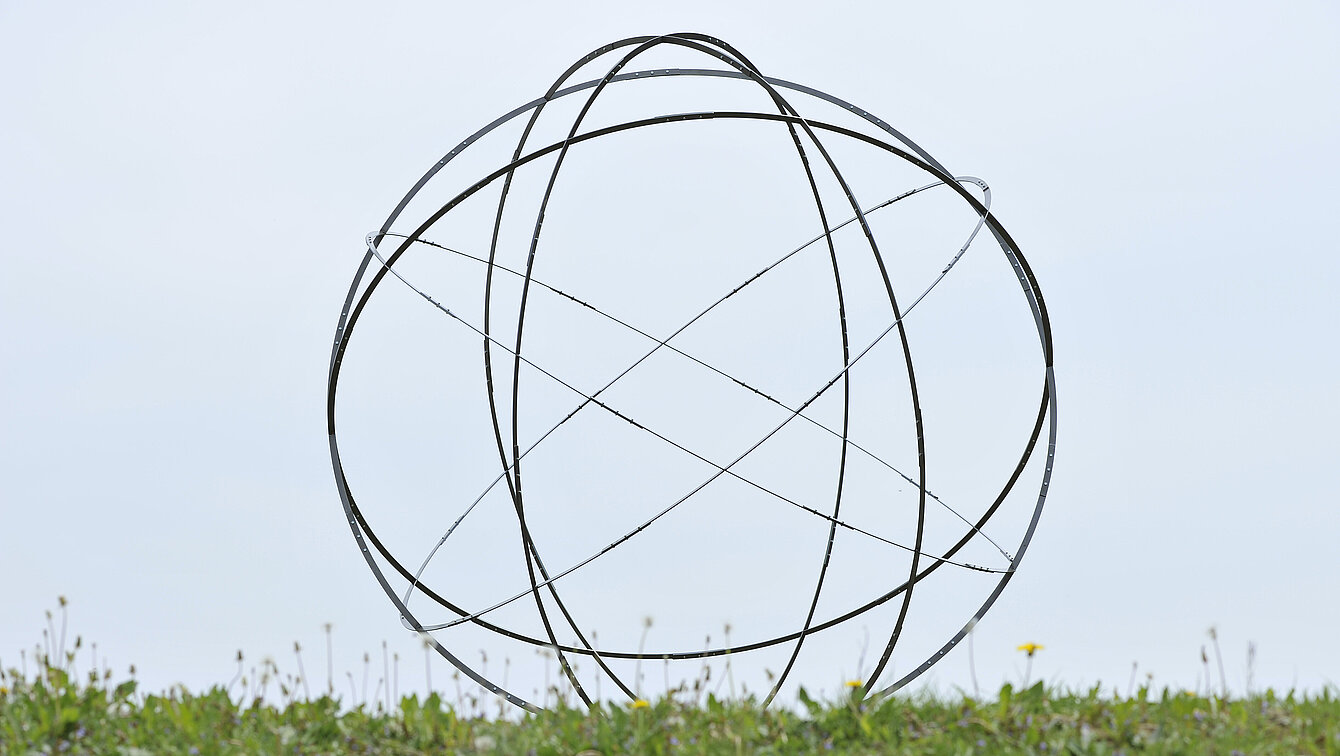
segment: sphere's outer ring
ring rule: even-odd
[[[1009,571],[1005,572],[990,596],[958,634],[912,672],[876,695],[883,695],[898,689],[936,662],[968,633],[996,600],[1020,562],[1035,531],[1050,482],[1056,442],[1056,406],[1051,329],[1046,307],[1030,266],[999,222],[954,180],[934,158],[883,121],[846,102],[815,89],[766,76],[767,83],[814,96],[851,111],[888,133],[923,159],[906,158],[949,184],[976,208],[1011,261],[1034,316],[1046,362],[1046,380],[1037,425],[1014,474],[988,512],[988,517],[1006,496],[1030,458],[1044,418],[1049,417],[1048,457],[1036,506],[1027,531]],[[381,553],[407,577],[411,577],[375,538],[354,501],[342,468],[335,431],[335,401],[339,369],[357,314],[386,271],[376,272],[357,308],[352,305],[373,257],[371,250],[364,257],[347,294],[336,331],[330,362],[327,403],[328,436],[337,488],[354,537],[377,580],[409,625],[421,631],[423,627],[399,598],[367,548],[364,529]],[[389,216],[376,236],[378,242],[421,188],[454,157],[479,138],[521,114],[540,106],[543,102],[597,86],[599,79],[564,88],[513,110],[471,135],[434,165],[405,196]],[[443,657],[487,689],[530,711],[539,708],[499,688],[454,656],[429,633],[421,633]],[[703,69],[662,69],[619,74],[610,78],[610,82],[665,76],[714,76],[728,78],[749,78],[738,72]],[[832,626],[894,597],[936,569],[942,562],[935,562],[906,583],[847,615],[814,626],[812,633]],[[803,122],[865,141],[900,155],[900,149],[852,130],[797,118]],[[412,242],[408,240],[387,263],[388,267]],[[744,646],[721,650],[717,653],[742,652],[751,648]],[[694,658],[712,654],[665,655],[671,658]],[[954,553],[971,533],[948,553]],[[720,117],[725,113],[701,116]],[[679,119],[664,118],[661,123]]]
[[[644,122],[636,122],[623,126],[629,128],[639,126],[644,126],[650,123],[661,123],[672,120],[688,120],[706,118],[736,118],[779,119],[776,115],[749,113],[717,113],[713,114],[692,114],[654,119]],[[879,146],[904,158],[928,171],[933,171],[915,159],[903,153],[891,146],[855,132],[851,132],[843,128],[820,122],[810,122],[815,126],[827,130],[844,133],[855,138],[863,139],[874,145]],[[659,658],[667,655],[671,658],[697,658],[759,648],[765,645],[772,645],[778,639],[774,639],[774,641],[751,645],[747,647],[742,646],[729,649],[721,649],[704,652],[691,652],[687,654],[676,654],[650,653],[643,656],[647,658]],[[1027,445],[1023,457],[1027,458],[1041,428],[1041,421],[1045,419],[1046,401],[1046,394],[1044,385],[1043,405],[1040,409],[1039,419],[1034,432]],[[905,584],[856,610],[858,614],[900,593],[906,588]],[[993,505],[988,509],[987,516],[991,514],[1012,487],[1017,477],[1017,470],[1016,475],[1012,477]],[[462,615],[467,614],[464,611],[452,606],[422,586],[425,590],[425,595],[433,595],[434,599],[443,605]],[[965,540],[951,548],[944,556],[946,558],[953,555],[967,541]],[[585,135],[580,139],[590,138],[608,133],[611,129],[607,129]],[[853,614],[849,613],[824,625],[831,626],[836,622],[850,619]],[[918,575],[918,581],[938,566],[939,562]],[[978,525],[970,530],[965,539],[971,537],[972,533],[979,529],[984,522],[980,519]],[[503,169],[499,169],[495,174],[499,175],[518,166],[510,165]],[[985,212],[985,207],[973,200],[974,207],[978,208],[978,212]],[[402,574],[408,579],[413,579],[413,575],[402,569]],[[784,636],[780,636],[780,640],[793,639],[795,634]],[[532,153],[526,160],[542,155],[543,151],[539,153]],[[392,262],[404,250],[403,248],[392,256]],[[621,654],[628,658],[637,658],[637,654]],[[388,559],[393,559],[390,554],[379,548]],[[614,656],[619,655],[612,652],[606,655]],[[367,523],[361,523],[365,528]],[[534,642],[533,640],[525,639],[529,642]]]

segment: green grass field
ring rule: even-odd
[[[756,700],[720,701],[710,696],[697,705],[669,698],[653,702],[606,706],[597,711],[564,707],[542,714],[508,718],[462,716],[434,695],[422,701],[415,696],[403,698],[394,712],[360,706],[345,710],[336,698],[297,699],[278,707],[257,699],[241,704],[221,686],[199,696],[185,691],[141,695],[132,680],[116,684],[96,679],[76,680],[59,668],[47,667],[37,677],[25,679],[10,670],[0,688],[0,754],[61,753],[118,754],[431,754],[454,753],[538,754],[888,754],[1323,754],[1340,753],[1340,700],[1328,690],[1318,695],[1281,697],[1271,693],[1234,700],[1166,691],[1121,698],[1104,697],[1099,691],[1064,692],[1037,685],[1017,691],[1006,685],[993,699],[896,697],[877,703],[860,703],[855,696],[821,703],[802,695],[796,707],[761,709]]]
[[[66,651],[65,600],[61,600],[59,632],[49,612],[45,644],[22,656],[23,669],[0,668],[0,756],[36,754],[276,754],[578,754],[586,756],[625,754],[1124,754],[1340,754],[1340,699],[1332,689],[1301,695],[1266,692],[1242,698],[1143,688],[1126,696],[1101,690],[1065,691],[1040,683],[1018,690],[1006,685],[994,697],[912,695],[862,702],[858,686],[835,699],[816,701],[802,691],[792,704],[763,709],[754,697],[721,701],[695,686],[657,701],[605,705],[594,710],[570,707],[557,689],[550,690],[556,706],[543,714],[528,715],[466,695],[446,703],[435,693],[424,700],[410,695],[388,710],[392,697],[373,695],[374,706],[327,695],[311,699],[302,675],[301,649],[295,644],[299,674],[282,676],[269,659],[260,677],[244,678],[238,652],[238,678],[199,695],[183,689],[145,694],[134,679],[116,682],[110,670],[75,671],[80,638]]]

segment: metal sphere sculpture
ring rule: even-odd
[[[570,688],[587,706],[600,699],[590,680],[608,680],[624,694],[638,699],[641,682],[615,667],[650,660],[704,660],[772,649],[785,661],[764,702],[775,698],[808,641],[878,609],[894,615],[878,659],[857,690],[862,695],[888,695],[927,670],[972,631],[1015,573],[1037,526],[1051,477],[1057,427],[1050,324],[1041,291],[1019,248],[990,210],[990,189],[979,179],[952,175],[940,162],[874,114],[811,87],[766,76],[732,46],[707,35],[686,33],[622,39],[577,60],[542,96],[501,116],[465,139],[430,168],[373,235],[340,312],[329,368],[327,407],[329,444],[338,492],[355,542],[407,628],[476,683],[528,711],[540,709],[467,663],[439,637],[456,627],[476,628],[553,653]],[[560,177],[574,155],[601,140],[625,140],[711,123],[770,129],[785,146],[785,162],[807,199],[806,233],[783,252],[770,249],[761,269],[722,284],[704,306],[687,306],[670,328],[640,328],[636,312],[621,312],[539,274],[561,195]],[[478,386],[487,402],[492,438],[456,439],[495,457],[484,494],[456,509],[417,570],[405,565],[354,498],[337,437],[336,409],[341,370],[359,319],[387,280],[424,300],[483,350]],[[795,556],[815,568],[805,589],[774,589],[761,600],[789,604],[795,623],[745,643],[653,650],[600,643],[563,592],[572,579],[627,551],[671,519],[668,515],[728,484],[741,500],[750,495],[816,525],[823,549]],[[959,265],[985,228],[1022,292],[1040,348],[1040,390],[1024,408],[1032,426],[1019,429],[1016,460],[1004,465],[970,518],[930,491],[924,383],[918,384],[908,318]],[[521,471],[564,442],[551,439],[560,428],[592,416],[696,466],[696,482],[674,490],[658,485],[625,498],[630,520],[600,535],[602,546],[549,562],[555,540],[536,526],[538,516],[581,499],[586,478],[574,472],[562,496],[549,496]],[[808,254],[821,265],[834,361],[794,398],[734,369],[698,352],[686,336]],[[455,585],[429,584],[424,571],[470,514],[489,500],[508,510],[515,528],[505,535],[523,553],[526,581],[481,604],[453,596]],[[630,410],[618,390],[658,360],[670,360],[746,396],[772,413],[766,423],[694,421],[707,437],[688,442],[669,416],[654,422]],[[879,213],[934,190],[953,200],[968,216],[967,229],[921,282],[900,281],[891,255],[911,256],[908,244],[891,253],[876,229]],[[536,357],[536,306],[541,297],[558,301],[641,343],[599,380],[574,378],[553,365],[571,343]],[[883,680],[929,578],[942,570],[990,581],[975,609],[891,680]],[[704,87],[735,87],[766,106],[694,110],[596,120],[608,92],[646,87],[679,82],[680,94]],[[862,539],[907,559],[894,573],[865,572],[871,593],[839,610],[820,605],[841,536]],[[895,465],[876,443],[857,437],[863,411],[856,373],[881,353],[896,367],[872,381],[901,402],[894,421],[862,430],[903,434],[906,456]],[[474,264],[482,315],[438,298],[404,263],[412,252],[429,252]],[[877,205],[858,193],[852,167],[837,160],[837,145],[849,145],[923,177]],[[1026,491],[1013,554],[986,533],[1008,497],[1035,482],[1036,496]],[[824,441],[829,452],[754,464],[797,427]],[[541,420],[526,417],[523,384],[566,395],[566,408]],[[433,200],[426,190],[445,168],[486,161],[475,178]],[[867,498],[877,510],[906,524],[896,537],[857,520],[860,501]],[[881,322],[859,334],[856,289],[877,290]],[[650,57],[682,54],[722,64],[712,68],[640,67]],[[696,382],[660,383],[647,407],[662,406],[693,392]],[[540,630],[527,631],[497,619],[503,612],[533,605]],[[796,493],[772,473],[807,479],[830,478],[826,494]],[[951,512],[956,532],[942,546],[930,546],[934,513]],[[714,435],[728,435],[740,426],[751,440],[726,453],[707,449]],[[511,129],[510,156],[489,158],[475,146]],[[478,247],[430,236],[482,224]],[[867,468],[910,492],[896,500],[888,482],[862,489],[856,481]],[[1001,557],[995,566],[966,562],[967,549],[985,543]],[[399,218],[416,200],[430,205],[426,218],[401,232]],[[556,139],[536,139],[551,112],[563,120]],[[410,602],[416,594],[449,619],[436,622]],[[825,109],[845,123],[804,114],[800,106]],[[503,228],[522,217],[525,232],[512,241]],[[728,496],[697,517],[726,512],[732,499]],[[655,292],[654,272],[648,290],[625,298],[634,305]],[[583,81],[580,70],[603,63],[603,74]],[[635,249],[620,253],[620,266],[641,260]],[[666,221],[678,228],[696,220],[681,213]],[[598,444],[602,430],[568,444]],[[540,178],[527,190],[520,189],[522,173]],[[822,458],[833,476],[810,474]],[[574,343],[582,334],[568,330],[560,337]],[[456,363],[474,362],[470,355],[453,354]]]

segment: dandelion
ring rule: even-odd
[[[850,680],[845,682],[845,686],[853,689],[862,687],[863,683],[859,680]]]
[[[641,669],[641,665],[645,643],[649,631],[653,625],[653,619],[650,615],[643,617],[643,630],[638,645],[638,654],[634,672],[634,685],[637,695],[641,696],[642,690],[641,686],[643,677]]]
[[[333,659],[331,638],[331,634],[333,626],[331,622],[327,622],[323,625],[326,638],[327,656],[328,686],[327,695],[332,698],[334,693],[333,682]]]
[[[1026,652],[1027,656],[1026,669],[1024,677],[1024,686],[1027,687],[1031,674],[1031,666],[1033,658],[1036,652],[1044,648],[1042,645],[1030,642],[1018,646],[1017,650]]]
[[[431,637],[426,633],[421,633],[421,639],[425,655],[426,688],[428,692],[426,695],[431,694],[432,687],[431,680],[431,651],[433,647],[433,642]]]
[[[646,700],[640,698],[635,700],[632,704],[632,709],[645,709],[650,707],[650,703]]]

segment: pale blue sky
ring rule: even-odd
[[[341,515],[324,442],[324,387],[329,338],[363,241],[426,168],[475,128],[539,94],[574,60],[600,44],[630,35],[695,30],[728,40],[769,74],[809,84],[871,109],[955,171],[989,181],[996,212],[1032,262],[1053,316],[1061,426],[1057,470],[1039,531],[1019,573],[976,633],[977,678],[989,689],[1021,672],[1020,642],[1044,643],[1032,673],[1067,684],[1126,684],[1133,661],[1158,684],[1194,686],[1208,627],[1218,627],[1231,686],[1242,690],[1247,642],[1257,644],[1256,684],[1315,688],[1340,677],[1340,652],[1327,638],[1339,618],[1332,461],[1337,457],[1336,257],[1328,252],[1340,129],[1340,15],[1330,3],[1029,4],[689,3],[649,7],[593,3],[487,5],[228,4],[131,3],[73,11],[41,3],[0,3],[0,223],[8,243],[0,294],[0,514],[6,547],[0,551],[0,664],[40,639],[43,610],[68,595],[75,630],[94,640],[119,671],[133,661],[149,686],[227,682],[236,650],[285,662],[299,639],[316,680],[322,623],[335,623],[336,670],[361,669],[361,654],[389,639],[402,656],[401,688],[422,686],[422,659],[364,566]],[[806,670],[811,687],[831,687],[855,669],[856,648]],[[956,651],[926,677],[941,688],[970,685],[966,656]],[[534,657],[512,659],[513,681],[540,677]]]

